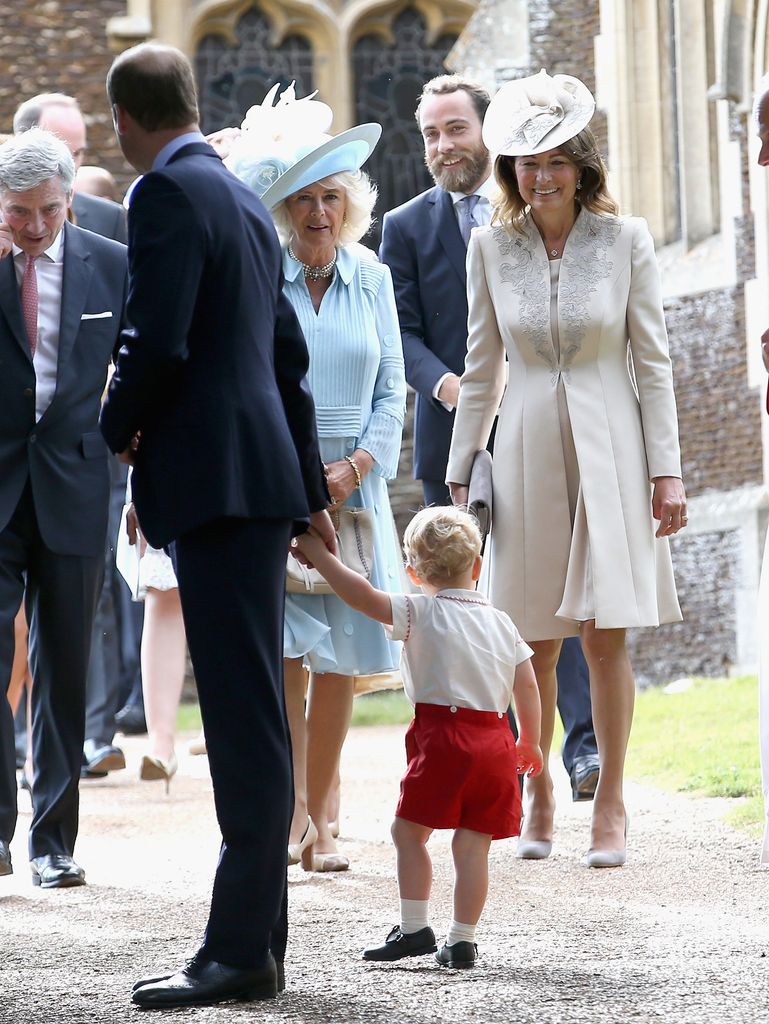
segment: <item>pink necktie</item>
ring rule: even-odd
[[[38,319],[38,293],[35,266],[35,258],[27,253],[21,288],[21,299],[22,311],[31,353],[34,358],[36,348]]]

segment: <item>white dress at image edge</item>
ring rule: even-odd
[[[758,609],[758,625],[760,640],[759,688],[759,734],[765,814],[764,833],[761,855],[761,864],[769,867],[769,531],[765,543],[759,590]]]

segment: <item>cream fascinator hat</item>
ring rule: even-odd
[[[558,147],[575,136],[588,125],[595,111],[595,101],[589,89],[578,78],[560,74],[552,77],[543,69],[539,74],[506,83],[493,97],[484,117],[482,132],[483,141],[489,150],[495,154],[514,156],[535,155]]]
[[[272,105],[279,86],[274,85],[261,104],[250,108],[241,126],[242,132],[234,144],[225,162],[228,168],[257,193],[269,210],[294,193],[318,181],[339,173],[357,171],[368,158],[379,140],[382,130],[380,124],[370,123],[355,127],[334,136],[328,134],[333,116],[331,109],[324,103],[314,100],[315,93],[297,101],[293,82]]]

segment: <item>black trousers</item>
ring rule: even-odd
[[[59,555],[47,548],[40,534],[31,490],[28,484],[12,517],[0,536],[0,679],[5,690],[10,680],[14,650],[13,622],[24,595],[30,631],[29,653],[33,678],[32,701],[33,812],[29,835],[29,858],[50,854],[73,855],[78,826],[79,797],[78,790],[84,733],[85,689],[93,619],[103,570],[102,556]],[[7,700],[0,701],[0,838],[10,842],[15,830],[17,815],[13,721]]]
[[[212,960],[238,967],[263,966],[269,949],[277,959],[284,959],[287,935],[287,842],[293,802],[291,747],[285,708],[282,667],[285,569],[291,526],[288,520],[229,519],[218,520],[178,538],[172,549],[191,658],[197,684],[222,843],[214,881],[210,914],[201,952]]]

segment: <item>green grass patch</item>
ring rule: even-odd
[[[407,725],[413,716],[413,710],[412,706],[402,689],[394,690],[381,691],[363,695],[354,700],[352,719],[351,725],[356,726]]]
[[[627,762],[627,772],[630,777],[649,781],[662,788],[708,796],[749,799],[740,812],[743,818],[753,816],[760,805],[761,792],[757,724],[757,677],[740,677],[726,680],[695,679],[689,688],[671,694],[660,688],[653,688],[638,694]]]
[[[179,705],[177,716],[177,730],[199,732],[202,723],[199,706],[196,702],[192,703],[184,702]]]

